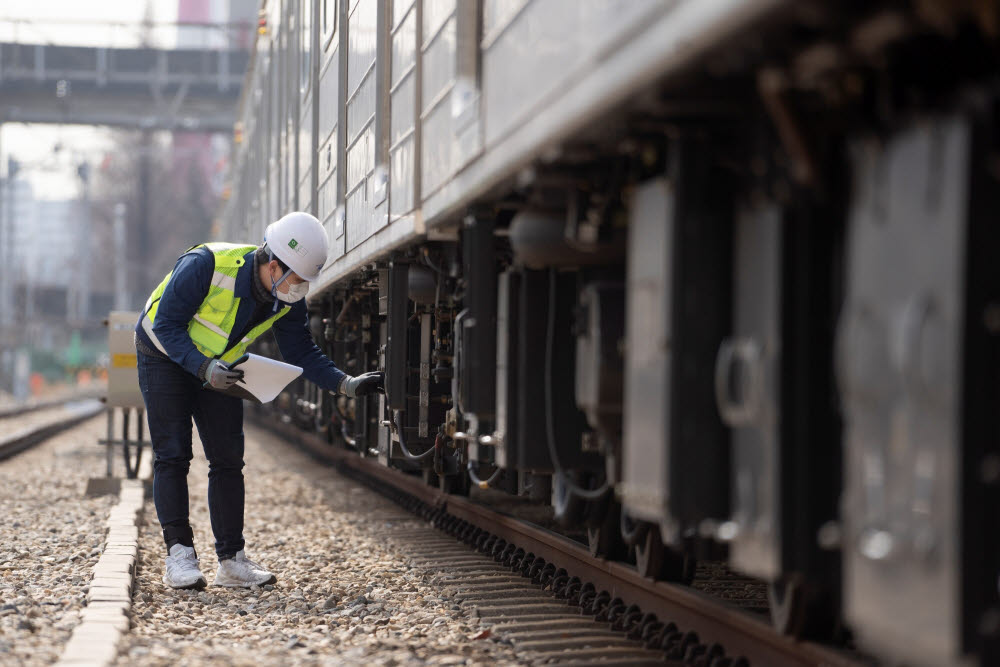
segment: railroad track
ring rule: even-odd
[[[42,410],[59,406],[74,401],[80,401],[99,398],[101,392],[93,392],[91,391],[54,398],[33,401],[17,404],[7,405],[0,407],[0,420],[17,417]]]
[[[42,405],[36,404],[30,405],[20,412],[9,408],[0,414],[0,461],[13,456],[50,437],[100,413],[105,408],[101,402],[93,398],[52,401]],[[21,417],[27,414],[33,414],[29,424],[21,423]],[[36,414],[43,411],[52,413],[44,415]]]
[[[510,567],[447,535],[427,536],[426,531],[409,529],[389,534],[390,541],[409,557],[411,565],[435,574],[434,583],[439,586],[443,595],[480,619],[480,623],[491,626],[478,636],[496,638],[511,644],[520,658],[533,662],[583,663],[598,660],[607,665],[662,665],[665,655],[661,649],[645,647],[643,642],[616,629],[610,620],[588,618],[556,591],[545,590]]]
[[[759,616],[688,587],[647,580],[626,565],[593,557],[586,548],[559,534],[460,497],[445,494],[414,477],[383,466],[288,425],[259,420],[258,424],[303,447],[316,457],[363,481],[426,519],[453,539],[425,539],[410,545],[416,565],[441,570],[440,582],[458,604],[475,606],[481,618],[490,622],[496,637],[526,651],[525,657],[534,661],[579,664],[596,661],[606,664],[685,664],[708,667],[788,666],[820,665],[858,667],[854,656],[815,643],[797,641],[778,633]]]

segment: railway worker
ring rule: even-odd
[[[303,376],[324,389],[355,397],[383,390],[383,373],[371,372],[353,378],[340,370],[317,347],[309,331],[305,299],[310,281],[317,278],[326,260],[328,248],[326,234],[315,216],[296,211],[267,226],[264,245],[209,243],[193,247],[180,256],[173,269],[150,295],[135,330],[139,382],[146,408],[154,456],[153,499],[167,549],[163,583],[174,588],[205,588],[206,580],[200,570],[189,520],[187,476],[192,455],[192,417],[197,426],[209,464],[208,502],[219,565],[214,584],[231,587],[248,587],[277,581],[268,569],[248,559],[244,550],[243,405],[241,399],[220,392],[240,380],[243,371],[228,368],[260,334],[272,329],[284,360],[303,368]]]

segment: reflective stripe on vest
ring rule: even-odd
[[[240,300],[235,294],[236,275],[245,262],[243,257],[258,246],[223,243],[207,243],[190,248],[187,252],[204,247],[211,252],[215,260],[213,276],[207,295],[188,325],[188,333],[196,348],[205,356],[220,358],[224,361],[233,361],[243,354],[250,343],[270,328],[274,322],[291,310],[288,306],[281,307],[277,313],[253,328],[231,349],[226,349],[234,326]],[[173,274],[171,270],[147,300],[141,325],[155,347],[166,355],[166,350],[153,332],[154,322],[160,299]]]

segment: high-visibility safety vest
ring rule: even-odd
[[[223,243],[207,243],[191,247],[187,252],[199,248],[207,248],[212,254],[215,261],[214,272],[208,293],[189,324],[187,330],[196,348],[204,355],[231,362],[240,357],[252,341],[269,329],[275,321],[291,310],[288,306],[281,307],[276,314],[254,327],[234,346],[227,350],[227,346],[235,322],[240,300],[235,294],[236,277],[239,270],[245,263],[244,256],[251,251],[256,250],[258,246]],[[157,348],[167,356],[166,351],[154,333],[153,328],[160,298],[172,276],[172,270],[152,293],[146,303],[142,320],[143,329]]]

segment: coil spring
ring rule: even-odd
[[[547,563],[543,558],[538,557],[534,559],[530,567],[527,572],[527,576],[531,579],[533,583],[540,583],[540,575]]]
[[[503,548],[499,549],[495,546],[493,556],[494,560],[500,563],[503,563],[509,560],[510,556],[516,551],[516,546],[505,541],[503,541]]]
[[[493,560],[499,560],[498,556],[503,553],[507,546],[507,541],[502,539],[496,539],[491,550],[490,549],[489,555],[495,559]]]
[[[547,588],[553,579],[557,572],[555,566],[551,563],[546,563],[542,569],[538,576],[538,582],[543,589]]]
[[[582,607],[587,604],[589,600],[596,596],[597,591],[593,584],[589,582],[585,582],[575,594],[569,598],[569,604]]]
[[[548,590],[552,592],[556,597],[560,597],[558,593],[569,579],[569,576],[565,569],[559,568],[553,572],[552,576],[548,583]]]
[[[585,612],[596,617],[607,607],[611,600],[610,592],[602,590],[594,596],[590,603],[585,610]]]
[[[612,629],[622,631],[626,631],[642,616],[642,612],[638,605],[632,604],[627,607],[622,613],[612,620]]]

